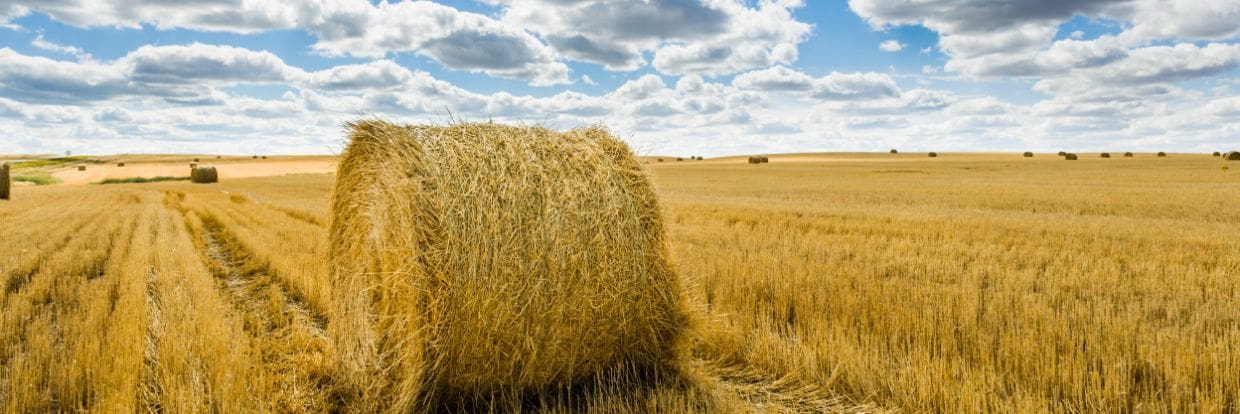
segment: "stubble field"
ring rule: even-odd
[[[913,412],[1236,412],[1240,407],[1240,170],[1205,154],[1102,159],[1091,153],[1069,163],[1050,154],[948,154],[932,159],[922,154],[802,154],[771,157],[771,164],[748,165],[744,158],[648,163],[668,225],[671,253],[697,314],[675,379],[651,379],[645,387],[612,386],[605,377],[595,386],[505,405],[534,412],[708,411],[712,412],[900,411]],[[325,333],[331,323],[327,231],[333,174],[229,178],[214,186],[179,183],[18,187],[12,200],[0,204],[0,411],[328,412],[349,406],[331,362],[335,352]]]

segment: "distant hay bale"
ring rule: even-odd
[[[268,159],[268,157],[266,156],[262,156],[261,159]]]
[[[686,319],[681,287],[669,261],[663,221],[652,185],[628,146],[600,127],[559,132],[537,127],[461,123],[444,126],[403,126],[368,120],[348,125],[351,141],[341,155],[333,197],[330,227],[333,309],[331,329],[343,391],[356,396],[359,412],[424,412],[466,401],[560,390],[591,380],[613,368],[653,369],[673,360]]]
[[[748,157],[748,163],[751,164],[759,164],[762,162],[760,158],[761,157],[750,156],[752,157]]]
[[[1067,153],[1063,151],[1059,151],[1057,154],[1057,155],[1062,157],[1067,155]]]
[[[663,158],[659,158],[658,157],[657,162],[664,162],[664,159]]]
[[[191,170],[191,182],[201,184],[218,183],[218,173],[215,167],[211,166],[203,166],[201,167],[196,167]]]
[[[935,152],[929,152],[928,155],[930,157],[938,157],[938,154]]]
[[[1240,151],[1231,151],[1223,155],[1223,159],[1230,161],[1240,161]]]
[[[759,157],[761,162],[764,163],[769,163],[770,161],[768,157],[766,156],[763,156]]]
[[[1131,152],[1125,152],[1124,155],[1124,157],[1129,158],[1134,157],[1134,154]]]
[[[257,159],[260,157],[256,155],[255,155],[251,157],[253,158],[251,159]]]
[[[193,169],[198,167],[198,162],[193,162],[189,163],[190,168]]]
[[[125,167],[126,165],[126,163],[124,162],[118,162],[117,165],[117,167]]]
[[[195,158],[194,157],[193,162],[196,163],[200,162],[200,159],[199,158]]]
[[[891,149],[890,152],[890,154],[898,154],[898,153],[897,149]]]
[[[87,170],[87,166],[83,164],[82,165],[78,165],[77,168],[78,171],[85,171]]]
[[[682,157],[677,157],[676,161],[680,162],[684,161],[684,158]]]
[[[1158,152],[1157,155],[1157,157],[1165,157],[1168,155],[1164,152]]]
[[[7,162],[0,164],[0,200],[10,200],[11,194],[11,179],[10,175],[11,165]]]
[[[1023,157],[1033,157],[1034,155],[1034,153],[1032,152],[1024,152],[1023,155]]]
[[[1101,158],[1111,158],[1111,156],[1109,153],[1105,153],[1105,152],[1100,154]]]
[[[1065,153],[1064,157],[1066,161],[1067,160],[1077,160],[1078,158],[1077,154],[1073,153]]]
[[[1214,151],[1212,155],[1215,157],[1220,157],[1221,155],[1221,153],[1216,151],[1215,153]]]

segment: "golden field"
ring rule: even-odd
[[[1065,161],[1048,153],[1025,159],[1018,154],[857,154],[772,155],[770,164],[748,165],[744,157],[646,164],[663,208],[672,257],[696,313],[678,374],[665,378],[608,380],[556,395],[498,404],[501,410],[538,412],[1215,412],[1240,412],[1240,169],[1208,155],[1178,154],[1105,159],[1082,152],[1080,161]],[[183,183],[20,186],[11,201],[0,201],[0,412],[330,412],[349,405],[337,384],[348,381],[330,368],[335,351],[325,332],[331,323],[327,229],[334,174],[276,175],[285,172],[318,172],[324,160],[239,160],[251,177],[231,176],[222,162],[220,185]],[[281,169],[299,161],[312,171]]]

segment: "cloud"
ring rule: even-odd
[[[754,8],[739,0],[589,0],[567,2],[562,0],[531,0],[527,1],[493,0],[489,2],[503,8],[501,20],[537,33],[559,52],[572,59],[599,64],[613,71],[631,71],[647,64],[643,52],[654,52],[652,63],[660,73],[720,75],[780,64],[789,64],[797,60],[797,45],[806,39],[812,27],[795,19],[790,10],[803,6],[799,1],[772,2],[762,1]]]
[[[777,66],[769,69],[744,73],[733,78],[732,84],[740,89],[770,91],[808,91],[814,87],[815,79],[806,74],[783,66]]]
[[[905,47],[905,44],[895,40],[888,40],[881,42],[879,46],[880,50],[887,52],[897,52],[901,50]]]
[[[73,46],[62,45],[57,43],[46,40],[42,34],[40,34],[31,42],[31,46],[43,50],[73,56],[79,60],[92,60],[93,58],[90,54],[85,52],[83,49]]]
[[[314,49],[326,54],[376,58],[399,52],[413,52],[427,57],[453,70],[486,73],[493,76],[526,80],[540,86],[569,83],[567,65],[559,61],[554,51],[523,29],[497,21],[487,16],[465,12],[429,1],[415,1],[372,4],[365,0],[297,0],[282,2],[251,0],[197,0],[186,3],[169,2],[165,0],[49,0],[45,1],[17,1],[9,5],[8,18],[36,11],[73,26],[140,28],[142,24],[149,24],[161,30],[184,29],[250,34],[286,29],[301,29],[317,37]]]
[[[841,73],[834,72],[818,80],[810,94],[812,97],[823,100],[858,100],[897,97],[902,93],[895,81],[889,75],[873,73]]]
[[[769,92],[802,92],[815,99],[833,101],[878,99],[898,97],[901,92],[897,83],[889,75],[877,73],[842,73],[834,72],[819,78],[814,78],[802,72],[782,66],[744,73],[733,78],[732,85],[741,90],[751,90]]]

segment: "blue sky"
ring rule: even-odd
[[[1170,0],[1121,0],[1042,2],[1033,0],[837,1],[770,0],[480,0],[392,2],[357,0],[297,0],[282,2],[205,0],[177,6],[164,1],[56,0],[4,2],[0,11],[0,126],[11,133],[0,139],[0,153],[74,152],[83,153],[143,152],[322,153],[340,149],[343,122],[362,116],[380,116],[411,123],[459,119],[541,123],[563,128],[602,122],[644,153],[720,155],[765,152],[884,150],[893,147],[915,150],[1132,150],[1207,151],[1240,145],[1240,44],[1240,0],[1183,3]]]

